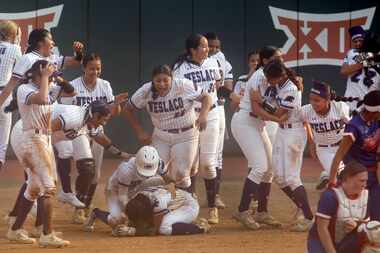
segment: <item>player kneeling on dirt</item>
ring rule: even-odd
[[[368,223],[369,219],[369,198],[368,190],[365,188],[368,177],[367,168],[355,161],[347,164],[340,174],[342,179],[341,184],[336,187],[328,189],[321,196],[316,215],[316,220],[309,233],[307,243],[308,253],[327,253],[334,252],[339,253],[380,252],[380,222],[376,221],[372,221]],[[377,247],[376,251],[369,251]]]
[[[164,185],[166,181],[162,178],[167,174],[167,167],[160,158],[156,149],[151,146],[143,146],[137,153],[135,158],[131,158],[129,161],[125,161],[120,164],[118,168],[109,179],[106,189],[106,197],[108,204],[109,212],[103,211],[98,208],[94,208],[84,226],[84,230],[90,232],[94,230],[94,225],[97,218],[109,225],[113,228],[112,233],[115,236],[126,236],[134,233],[134,229],[132,230],[125,225],[126,219],[124,211],[128,201],[140,191],[147,187],[151,186]],[[174,192],[174,184],[170,184],[164,187],[171,188],[170,192]]]
[[[194,199],[190,193],[180,189],[176,189],[174,198],[172,198],[172,193],[160,185],[156,187],[149,187],[142,191],[129,201],[126,208],[126,212],[130,225],[135,228],[135,235],[153,235],[157,234],[164,235],[176,235],[197,234],[206,233],[211,229],[206,219],[200,219],[198,224],[192,223],[197,219],[199,212],[199,205],[196,199]]]

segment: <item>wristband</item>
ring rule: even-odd
[[[120,156],[122,153],[115,145],[111,144],[107,147],[106,146],[106,150],[107,150],[112,154],[118,156]]]

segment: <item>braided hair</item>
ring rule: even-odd
[[[138,193],[133,199],[129,201],[126,207],[125,213],[127,216],[129,221],[137,228],[139,228],[154,227],[153,208],[154,208],[149,198],[145,195],[141,193]]]

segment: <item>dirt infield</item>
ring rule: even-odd
[[[220,212],[221,223],[215,226],[212,232],[206,235],[166,237],[161,236],[153,237],[115,238],[110,235],[110,228],[98,222],[93,233],[82,232],[80,225],[70,224],[72,209],[67,205],[55,202],[55,230],[64,232],[64,238],[70,240],[73,245],[63,250],[74,253],[95,252],[110,252],[114,253],[121,252],[145,253],[154,252],[179,252],[183,253],[194,252],[224,252],[287,253],[305,252],[305,244],[307,233],[293,233],[286,230],[265,229],[257,231],[249,231],[245,229],[231,218],[232,213],[236,210],[239,200],[244,178],[246,174],[246,162],[243,158],[227,157],[225,161],[225,167],[221,193],[228,207]],[[18,188],[21,184],[23,177],[22,170],[16,161],[9,161],[0,175],[0,214],[2,218],[12,206],[15,199]],[[283,223],[288,224],[292,219],[295,209],[291,202],[280,192],[278,187],[273,185],[269,207],[272,214]],[[307,189],[314,209],[317,202],[318,194],[314,189],[315,182],[320,170],[320,166],[317,162],[305,159],[303,169],[303,180]],[[4,237],[6,230],[6,226],[3,221],[0,225],[0,252],[39,252],[44,251],[37,246],[18,245],[9,243]],[[106,160],[103,169],[102,182],[98,188],[94,204],[99,207],[106,208],[103,193],[105,181],[117,166],[119,160]],[[207,211],[204,207],[205,199],[203,180],[198,180],[197,190],[202,208],[200,216],[205,216]],[[33,219],[29,219],[25,229],[30,229]],[[52,249],[48,252],[63,251]]]

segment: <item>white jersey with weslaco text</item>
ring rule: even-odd
[[[302,121],[300,120],[299,113],[300,108],[301,110],[302,100],[302,93],[292,81],[288,79],[282,84],[277,85],[277,90],[276,101],[279,108],[282,108],[288,111],[288,120],[282,123],[285,124],[283,125],[290,124],[300,123],[299,126],[302,126]]]
[[[248,75],[243,75],[239,76],[234,86],[234,93],[238,94],[242,96],[244,95],[244,90],[245,92],[246,85],[248,81]]]
[[[189,193],[179,189],[176,190],[176,195],[174,199],[172,198],[172,194],[162,186],[155,187],[149,187],[143,190],[141,193],[147,196],[150,200],[153,205],[153,209],[154,215],[164,215],[183,206],[188,198]]]
[[[129,160],[121,163],[117,169],[111,176],[108,181],[107,189],[112,191],[117,192],[120,186],[128,188],[128,199],[132,198],[137,193],[138,187],[143,181],[148,178],[139,174],[137,170],[136,163],[136,158],[134,157]],[[164,163],[161,162],[156,174],[158,176],[164,176],[167,172],[167,166],[164,166]]]
[[[4,87],[9,81],[12,75],[13,69],[15,65],[20,59],[22,55],[21,51],[20,46],[7,42],[1,41],[0,44],[0,87]]]
[[[218,63],[215,59],[211,58],[207,58],[199,65],[193,62],[188,60],[183,62],[180,66],[176,65],[173,71],[173,77],[180,78],[184,78],[190,80],[201,89],[209,94],[212,98],[213,108],[216,106],[217,100],[216,82],[221,79],[220,70],[221,70]],[[213,119],[218,118],[218,111],[212,109],[207,116],[209,120]],[[195,107],[199,109],[201,106],[201,102],[195,103]]]
[[[226,60],[225,72],[224,76],[224,80],[233,80],[233,71],[232,66],[230,62]]]
[[[245,87],[244,94],[240,102],[239,106],[241,110],[249,112],[252,112],[251,101],[251,92],[254,91],[258,91],[261,95],[263,99],[274,105],[275,105],[276,88],[273,86],[271,87],[267,81],[263,71],[263,68],[259,68],[248,80],[246,83]]]
[[[311,104],[303,105],[300,111],[301,120],[310,124],[314,137],[314,141],[316,144],[329,145],[338,143],[342,139],[344,131],[345,124],[350,120],[349,111],[349,106],[344,102],[330,101],[330,108],[329,112],[325,115],[320,115],[312,108]]]
[[[53,54],[47,57],[42,56],[42,55],[35,51],[31,52],[23,55],[22,56],[19,61],[17,61],[15,66],[13,70],[12,76],[16,78],[20,79],[24,78],[25,73],[29,70],[36,61],[41,60],[46,60],[56,66],[57,70],[62,70],[64,65],[64,61],[65,57],[56,55]]]
[[[372,67],[368,68],[363,68],[352,74],[348,77],[347,82],[347,86],[345,94],[346,97],[358,97],[361,99],[363,99],[365,95],[369,92],[373,90],[380,90],[380,74]],[[357,63],[355,58],[359,56],[359,51],[356,49],[352,49],[348,51],[348,52],[343,61],[343,64],[353,64]],[[380,68],[380,65],[376,66]]]
[[[17,91],[17,100],[19,111],[23,124],[23,130],[25,131],[34,129],[45,130],[51,130],[51,118],[52,106],[50,103],[45,105],[32,104],[28,104],[28,99],[29,101],[30,96],[38,92],[39,92],[39,87],[32,83],[20,85]]]
[[[96,100],[100,100],[106,103],[113,103],[114,99],[113,91],[109,82],[101,78],[97,78],[95,88],[89,88],[86,84],[84,80],[83,76],[82,76],[75,79],[70,82],[74,89],[76,93],[74,104],[79,106],[83,106],[87,105]]]
[[[223,52],[219,51],[218,52],[214,54],[209,56],[211,58],[215,59],[217,62],[221,72],[221,79],[220,86],[222,86],[224,85],[224,81],[226,76],[226,67],[227,61]]]
[[[142,109],[145,107],[151,118],[153,125],[160,130],[177,129],[188,127],[193,125],[196,119],[194,108],[194,101],[200,101],[202,96],[203,90],[196,85],[190,80],[182,78],[173,78],[170,90],[166,95],[162,97],[152,90],[153,83],[149,82],[145,84],[134,93],[130,99],[131,104],[138,109]]]

